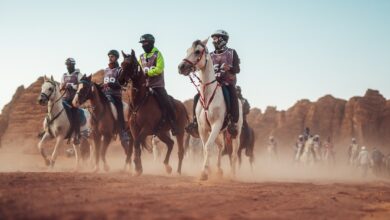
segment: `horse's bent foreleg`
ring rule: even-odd
[[[170,157],[173,147],[174,143],[173,141],[167,133],[162,133],[158,135],[159,139],[166,144],[167,148],[166,157],[165,155],[164,163],[167,173],[171,173],[172,169],[170,165],[169,166],[169,161]]]
[[[56,141],[54,149],[51,156],[50,165],[52,167],[54,167],[55,161],[57,157],[58,153],[58,149],[60,145],[62,142],[63,138],[62,136],[58,136],[56,139]]]
[[[50,161],[47,157],[45,153],[43,148],[43,144],[50,135],[48,132],[45,132],[43,136],[38,144],[38,149],[43,158],[47,167],[48,166],[50,165]]]

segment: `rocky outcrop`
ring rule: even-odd
[[[285,111],[280,111],[275,107],[267,107],[264,112],[257,108],[252,108],[247,118],[250,126],[254,128],[258,145],[265,145],[270,135],[275,136],[281,147],[290,147],[305,127],[310,127],[313,134],[318,134],[324,139],[330,136],[336,144],[340,146],[346,147],[352,137],[356,137],[360,143],[369,146],[374,146],[390,148],[390,100],[386,100],[379,92],[379,91],[368,89],[363,97],[352,97],[348,101],[336,98],[328,94],[314,102],[304,99],[297,101],[297,103]],[[42,121],[48,108],[38,105],[36,101],[40,91],[43,78],[40,78],[32,84],[26,88],[22,86],[18,88],[13,97],[11,102],[4,107],[0,116],[0,136],[3,146],[12,146],[16,147],[29,146],[35,147],[38,140],[36,136],[42,127]],[[101,70],[94,74],[93,80],[98,83],[102,82],[103,71]],[[184,102],[190,117],[192,117],[192,100],[188,100]]]

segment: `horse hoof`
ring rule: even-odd
[[[45,164],[46,166],[50,166],[50,164],[51,164],[49,159],[45,159]]]
[[[137,170],[134,174],[134,176],[138,177],[138,176],[142,175],[143,170],[142,172],[142,170]]]
[[[200,177],[200,180],[203,181],[209,180],[208,179],[208,174],[204,172],[203,171]]]
[[[104,167],[105,172],[109,172],[110,168],[109,165],[105,164]]]
[[[53,168],[55,164],[55,161],[54,160],[50,160],[50,168]]]
[[[165,165],[165,169],[168,174],[171,174],[172,172],[172,167],[169,165]]]

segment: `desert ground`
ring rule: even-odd
[[[387,179],[378,178],[371,175],[363,178],[358,170],[353,170],[341,162],[334,166],[320,167],[300,167],[282,159],[270,162],[258,155],[254,169],[250,169],[246,157],[235,178],[229,174],[228,159],[224,158],[224,176],[220,178],[212,174],[209,181],[199,181],[201,162],[188,157],[184,159],[183,175],[166,174],[161,161],[154,161],[149,153],[143,152],[144,175],[136,177],[129,172],[121,172],[124,156],[119,146],[112,146],[108,154],[108,161],[111,167],[109,172],[90,173],[88,166],[79,172],[74,172],[73,167],[74,159],[63,156],[59,157],[53,169],[47,169],[39,155],[13,151],[9,148],[0,150],[0,219],[390,219],[390,183]],[[175,170],[177,155],[173,152],[171,164]]]

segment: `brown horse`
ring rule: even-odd
[[[242,162],[242,150],[245,150],[245,154],[249,159],[249,163],[250,161],[251,168],[253,168],[254,160],[254,149],[255,139],[254,130],[250,127],[246,121],[245,121],[242,128],[242,132],[240,136],[240,143],[238,151],[238,161],[240,166]],[[229,139],[229,135],[226,131],[224,134],[225,142],[226,146],[225,147],[225,151],[223,152],[224,156],[226,153],[229,157],[229,159],[231,159],[232,153],[232,142],[230,137]]]
[[[119,129],[116,124],[116,121],[112,112],[109,101],[101,90],[100,86],[96,84],[91,81],[92,75],[88,76],[88,77],[84,75],[80,81],[76,95],[73,101],[73,105],[78,106],[89,100],[92,107],[91,116],[92,114],[92,120],[91,124],[93,129],[92,134],[94,140],[95,150],[95,166],[94,170],[95,172],[99,171],[99,160],[101,156],[104,165],[104,170],[109,172],[109,166],[106,160],[106,155],[107,149],[111,141],[116,134]],[[129,154],[129,149],[128,144],[122,143],[122,146],[127,154]]]
[[[167,173],[171,173],[172,169],[169,163],[170,156],[174,143],[169,134],[170,124],[163,120],[163,116],[155,96],[153,96],[153,91],[146,87],[146,76],[138,62],[133,49],[131,55],[128,55],[122,52],[124,59],[121,65],[123,71],[122,73],[125,79],[130,83],[129,96],[130,113],[129,126],[134,142],[134,146],[135,154],[134,159],[136,175],[142,174],[141,150],[140,146],[148,135],[156,135],[161,141],[165,143],[168,149],[164,161],[164,163]],[[184,154],[184,149],[183,144],[185,131],[184,129],[189,120],[184,104],[177,100],[174,100],[175,111],[177,127],[177,133],[178,155],[179,161],[177,171],[180,175],[181,172],[182,162]]]

